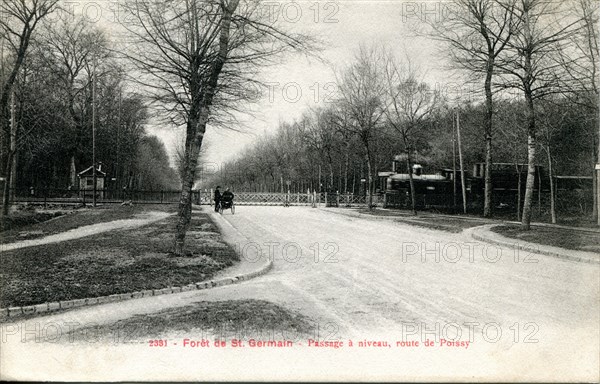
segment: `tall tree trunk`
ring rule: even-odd
[[[187,124],[186,146],[184,154],[184,173],[178,211],[178,220],[176,226],[174,253],[181,257],[184,253],[185,238],[191,219],[191,204],[192,190],[195,179],[195,174],[201,147],[206,127],[206,122],[200,123],[195,120],[189,120]],[[208,111],[203,113],[207,119]]]
[[[595,171],[596,178],[595,182],[596,188],[596,194],[595,192],[596,200],[596,222],[600,228],[600,107],[600,93],[596,92],[596,99],[599,104],[596,105],[596,119],[597,117],[596,123],[598,127],[598,140],[596,144],[598,144],[598,151],[596,154],[596,173]]]
[[[458,148],[459,160],[461,183],[461,187],[463,207],[463,213],[466,214],[467,212],[467,203],[466,188],[464,166],[463,162],[462,147],[461,135],[460,124],[459,112],[457,109],[456,124],[457,136]]]
[[[551,221],[554,224],[556,224],[557,220],[556,216],[555,203],[554,180],[553,177],[553,164],[549,144],[546,149],[548,161],[548,166],[550,193],[550,199]],[[540,186],[540,192],[541,190],[541,184]]]
[[[492,178],[491,174],[492,162],[492,143],[493,121],[493,106],[492,83],[492,78],[494,65],[494,61],[493,57],[489,57],[487,63],[485,85],[486,109],[484,127],[485,151],[485,163],[484,208],[484,217],[492,217]]]
[[[8,156],[5,166],[5,180],[3,202],[3,208],[2,212],[4,216],[8,216],[9,211],[12,181],[14,166],[16,152],[17,132],[15,104],[15,95],[13,90],[11,97],[10,120],[10,136]]]
[[[600,205],[598,201],[598,174],[600,170],[593,169],[592,180],[593,184],[592,188],[593,196],[593,213],[592,211],[593,220],[595,221],[599,220],[598,217],[599,205]],[[597,161],[594,163],[597,164]],[[599,223],[600,225],[600,220]]]
[[[12,164],[14,153],[11,149],[9,151],[5,168],[6,168],[5,173],[5,179],[4,190],[3,203],[2,212],[5,217],[9,214],[10,198],[11,193],[10,186],[11,174],[12,168]]]
[[[337,192],[338,193],[340,193],[342,190],[342,181],[343,177],[342,170],[342,165],[340,161],[339,165],[338,174]]]
[[[536,137],[535,114],[534,103],[531,89],[530,89],[528,79],[524,83],[524,91],[526,103],[527,132],[528,138],[528,163],[525,194],[523,208],[523,213],[521,221],[522,229],[529,230],[532,216],[532,202],[535,183],[535,179],[536,143]],[[531,63],[527,55],[525,59],[527,63]],[[526,64],[526,68],[531,68],[530,64]]]
[[[322,175],[321,174],[321,166],[319,163],[318,174],[318,193],[320,194],[322,192],[321,187],[322,183],[321,182]]]
[[[370,149],[368,143],[369,142],[365,142],[365,147],[366,153],[365,153],[367,165],[367,184],[368,204],[368,208],[370,211],[373,207],[372,190],[372,185],[373,181],[372,174],[372,163]]]
[[[523,204],[523,212],[521,222],[522,229],[529,230],[530,228],[532,213],[532,202],[535,183],[535,175],[536,167],[535,169],[536,151],[536,138],[535,133],[530,127],[528,135],[528,162],[525,194]]]
[[[521,205],[522,207],[521,201],[522,189],[521,174],[521,170],[517,158],[515,164],[518,179],[517,182],[517,220],[521,220]]]
[[[345,162],[344,181],[344,193],[347,194],[348,192],[348,177],[349,157],[349,146],[347,146],[346,151],[345,158]]]
[[[13,152],[13,156],[11,162],[10,184],[10,189],[14,195],[17,187],[17,178],[18,156],[18,152],[15,147],[10,150]],[[56,178],[52,181],[55,182]]]
[[[538,183],[538,216],[541,217],[542,210],[541,209],[541,200],[542,190],[541,185],[542,187],[542,181],[541,172],[537,172],[538,179],[537,177]]]
[[[600,133],[598,138],[594,134],[592,150],[593,164],[592,178],[593,206],[593,210],[592,214],[594,222],[598,220],[599,205],[598,186],[598,174],[600,170],[595,168],[600,161],[600,145],[597,144],[600,139]],[[598,148],[598,151],[595,149]],[[600,224],[600,221],[597,222]]]
[[[416,191],[414,183],[413,172],[413,163],[411,154],[409,149],[406,150],[407,160],[407,170],[409,177],[410,194],[411,200],[412,215],[417,215],[416,202]]]
[[[532,204],[533,192],[535,181],[536,140],[535,111],[533,98],[532,83],[534,82],[532,62],[532,50],[529,48],[523,52],[524,60],[524,70],[523,87],[527,110],[526,112],[527,118],[528,152],[528,164],[525,194],[521,227],[526,230],[530,229],[531,218],[532,214]],[[532,42],[532,35],[530,25],[530,21],[529,8],[532,4],[526,3],[524,11],[524,24],[525,42]]]
[[[231,20],[240,0],[231,0],[227,5],[224,1],[221,5],[222,15],[218,54],[212,66],[206,82],[202,82],[200,71],[200,63],[195,62],[196,67],[191,80],[192,105],[190,109],[186,133],[186,147],[184,155],[184,175],[179,204],[174,246],[174,254],[181,257],[184,253],[185,237],[190,223],[192,206],[191,205],[192,190],[195,179],[195,173],[197,168],[200,151],[210,114],[210,110],[217,87],[220,74],[226,61],[229,47]]]
[[[329,157],[329,174],[330,172],[329,188],[327,189],[333,190],[334,186],[334,175],[332,161],[331,157]]]
[[[404,144],[405,152],[406,156],[407,172],[409,176],[409,182],[411,202],[411,209],[413,215],[417,215],[416,202],[416,189],[414,184],[413,171],[413,164],[411,152],[412,152],[407,134],[407,131],[401,131],[402,135],[402,139]]]
[[[70,158],[70,169],[69,182],[73,189],[77,187],[77,177],[75,161],[75,157],[73,154]]]
[[[353,166],[353,173],[352,190],[352,194],[355,195],[356,195],[356,168],[357,167]]]

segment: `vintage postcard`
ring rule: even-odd
[[[600,378],[600,224],[599,1],[589,0],[2,0],[0,7],[0,194],[2,201],[0,236],[0,379],[24,381],[187,381],[598,382]]]

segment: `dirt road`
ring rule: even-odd
[[[240,358],[257,367],[255,371],[231,371],[232,375],[244,373],[246,379],[303,380],[332,378],[356,380],[360,373],[371,379],[436,379],[449,378],[507,380],[513,376],[522,380],[548,380],[559,377],[589,381],[598,378],[600,331],[600,269],[597,264],[585,264],[488,245],[473,240],[466,235],[425,229],[393,222],[347,217],[305,207],[245,207],[238,207],[235,216],[227,212],[221,217],[250,240],[237,245],[247,259],[254,259],[259,251],[274,258],[273,269],[266,275],[238,285],[162,297],[154,297],[66,312],[80,320],[113,321],[137,314],[156,312],[166,307],[187,305],[199,300],[261,299],[268,300],[310,316],[318,325],[318,339],[363,342],[363,348],[332,349],[316,347],[307,352],[303,349],[258,351],[254,350],[199,351],[167,350],[160,355],[162,378],[226,379],[211,370],[212,365],[235,367]],[[102,355],[153,369],[154,354],[140,362],[140,351],[122,350],[103,350]],[[109,369],[106,379],[127,379],[127,370]],[[183,376],[183,361],[188,368],[191,361],[198,363]],[[424,343],[434,340],[436,347],[428,350]],[[382,349],[372,342],[388,342]],[[178,336],[167,331],[164,338]],[[419,348],[409,346],[419,341]],[[87,353],[99,354],[96,348]]]
[[[399,324],[412,321],[443,322],[495,321],[504,324],[535,322],[549,326],[595,325],[599,322],[598,289],[599,269],[597,265],[577,263],[477,242],[467,236],[393,223],[343,217],[305,208],[244,207],[235,215],[223,215],[225,219],[254,243],[242,248],[247,258],[253,258],[257,248],[274,256],[274,268],[268,275],[251,283],[269,285],[274,292],[290,291],[291,296],[304,297],[306,302],[320,309],[324,315],[338,320],[342,329],[352,334],[389,332]]]

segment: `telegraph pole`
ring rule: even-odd
[[[457,176],[456,165],[457,167],[456,160],[456,138],[455,121],[456,120],[452,119],[452,129],[453,133],[452,142],[453,167],[453,207],[454,213],[456,213],[457,203]]]
[[[96,207],[97,203],[97,195],[96,197],[97,189],[97,179],[96,156],[96,61],[94,57],[93,67],[92,80],[92,151],[93,163],[92,167],[93,173],[93,207]]]
[[[456,113],[456,128],[458,145],[459,159],[460,170],[461,182],[462,195],[463,205],[463,213],[467,214],[467,203],[466,190],[464,170],[463,162],[462,149],[461,141],[460,126],[459,110],[457,108]]]

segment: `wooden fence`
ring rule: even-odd
[[[242,206],[295,206],[346,207],[366,207],[368,199],[365,195],[326,193],[274,193],[252,192],[235,192],[235,204]],[[84,190],[48,189],[30,189],[12,191],[10,200],[14,203],[22,203],[71,205],[92,204],[92,191]],[[179,204],[180,191],[174,190],[153,191],[149,190],[98,190],[96,198],[98,204],[120,204],[127,201],[138,204]],[[592,191],[584,190],[559,190],[556,197],[557,211],[573,214],[586,214],[591,211]],[[405,209],[410,209],[410,198],[408,194],[397,193],[373,194],[373,204],[378,207]],[[428,209],[447,210],[453,207],[452,195],[416,195],[417,209]],[[516,211],[517,196],[513,191],[504,191],[504,193],[497,192],[494,196],[494,206],[503,206],[502,211]],[[213,190],[195,190],[192,194],[193,203],[199,205],[213,205]],[[546,210],[549,205],[547,195],[535,196],[534,205],[540,212]],[[476,204],[483,199],[470,196],[469,201],[469,211],[476,212],[481,211],[481,204]],[[458,206],[462,202],[458,199]]]
[[[368,199],[365,195],[321,193],[273,193],[251,192],[235,192],[235,205],[282,206],[316,206],[349,207],[366,206]],[[42,189],[32,189],[11,191],[11,199],[13,203],[62,204],[91,204],[93,199],[93,192],[88,190]],[[145,190],[98,190],[96,194],[96,200],[98,204],[119,204],[126,201],[143,204],[178,204],[180,196],[180,191],[172,190],[153,191]],[[213,190],[194,190],[192,196],[193,203],[199,205],[213,205]],[[373,195],[373,203],[379,206],[383,206],[385,202],[385,197],[381,195]]]

